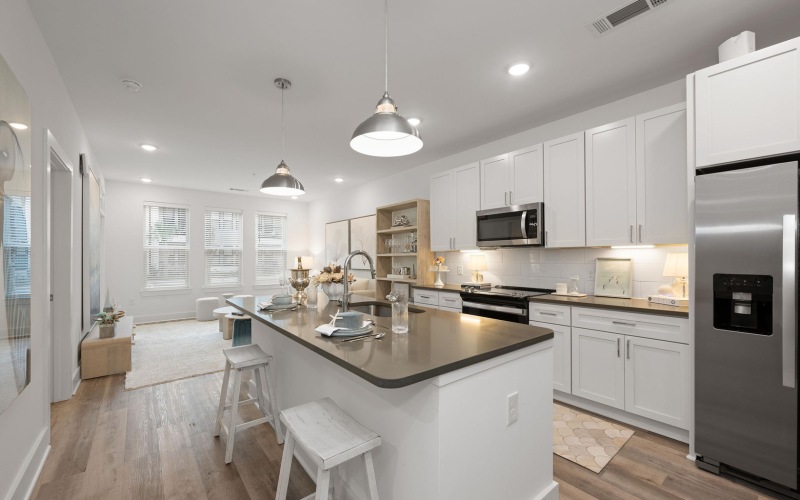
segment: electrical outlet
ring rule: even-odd
[[[515,392],[507,396],[507,404],[508,408],[507,415],[507,425],[510,425],[514,423],[518,420],[518,392]]]
[[[457,270],[457,275],[463,275],[463,265],[460,265],[460,264],[456,266]]]

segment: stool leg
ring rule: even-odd
[[[230,370],[230,363],[226,360],[222,385],[220,395],[220,400],[214,428],[214,436],[220,436],[221,426],[227,395],[227,391],[229,382]]]
[[[287,432],[286,440],[284,447],[276,495],[276,500],[286,500],[289,480],[295,444],[293,435],[291,432]]]
[[[268,392],[268,396],[273,417],[273,427],[274,427],[278,444],[283,443],[283,432],[282,432],[276,395],[272,383],[272,379],[267,372],[270,368],[269,364],[264,367],[264,376]]]
[[[253,375],[255,379],[257,394],[257,400],[259,408],[261,412],[265,417],[269,415],[269,410],[265,403],[266,398],[264,394],[264,387],[262,381],[261,373],[263,369],[263,366],[258,366],[253,368]]]
[[[319,468],[317,473],[316,490],[315,500],[328,500],[329,487],[330,481],[330,470],[324,470]]]
[[[366,451],[363,455],[367,476],[370,496],[370,500],[378,500],[378,495],[376,479],[374,469],[372,456],[371,451]]]
[[[338,465],[331,470],[331,474],[333,486],[333,500],[344,500],[344,492],[342,480],[341,475],[341,470]]]
[[[229,464],[232,460],[232,455],[236,432],[236,428],[238,420],[238,412],[240,396],[242,371],[238,368],[234,375],[234,389],[232,404],[230,414],[230,423],[228,429],[229,429],[226,446],[225,464]]]

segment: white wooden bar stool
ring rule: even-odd
[[[243,346],[228,348],[223,350],[226,360],[224,374],[214,432],[214,436],[219,436],[222,429],[227,439],[226,448],[225,463],[231,463],[236,431],[245,429],[269,421],[275,429],[278,444],[283,442],[282,434],[277,416],[278,410],[275,394],[268,372],[268,367],[273,357],[264,352],[256,343]],[[240,394],[242,378],[242,371],[246,369],[252,369],[254,373],[257,391],[257,396],[240,402]],[[239,406],[249,403],[256,403],[263,417],[246,422],[237,425]],[[228,388],[231,370],[235,370],[234,377],[234,385],[231,404],[226,404]],[[230,409],[228,421],[223,421],[224,411]],[[267,404],[264,392],[264,383],[268,392],[269,407]]]
[[[348,415],[329,398],[319,400],[282,411],[280,417],[287,430],[276,496],[276,500],[286,500],[290,473],[295,444],[304,449],[317,465],[316,493],[303,499],[328,500],[331,471],[333,469],[334,494],[339,498],[343,493],[337,466],[357,457],[363,457],[367,475],[370,499],[378,500],[377,486],[371,451],[382,443],[379,435],[361,425]]]

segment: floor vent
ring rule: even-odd
[[[650,11],[665,4],[674,2],[676,0],[634,0],[619,7],[588,24],[587,27],[594,35],[599,36],[609,32],[621,25],[640,15]]]

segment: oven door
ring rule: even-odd
[[[525,324],[529,323],[527,308],[520,308],[513,306],[491,304],[462,300],[462,313],[467,314],[518,323]]]
[[[534,204],[520,205],[496,209],[478,211],[476,215],[477,233],[477,243],[479,247],[520,246],[538,246],[543,244],[543,203],[532,203]]]

